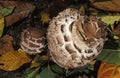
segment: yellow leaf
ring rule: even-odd
[[[50,20],[49,14],[45,12],[41,12],[40,14],[42,23],[44,24],[49,22]]]
[[[43,61],[47,61],[48,60],[48,56],[42,55],[43,56],[38,55],[37,54],[33,60],[32,60],[30,68],[31,67],[32,68],[37,67],[41,65]]]
[[[4,18],[1,18],[0,21],[0,30],[4,28]]]
[[[102,21],[108,24],[109,25],[110,24],[114,24],[114,22],[119,20],[120,16],[116,15],[117,16],[108,15],[107,16],[103,16],[101,17]]]
[[[98,73],[98,77],[96,78],[120,78],[120,66],[117,66],[112,64],[108,64],[103,62],[100,66]]]
[[[85,5],[82,5],[79,10],[83,16],[85,13]]]
[[[37,63],[34,59],[31,63],[30,69],[31,68],[38,67],[40,64],[41,63]]]
[[[45,60],[43,61],[48,60],[48,56],[43,55],[41,58],[41,60]]]
[[[0,37],[1,37],[3,32],[4,26],[4,17],[0,19]]]
[[[114,39],[118,40],[119,38],[119,36],[114,36]]]
[[[0,69],[2,69],[8,71],[12,71],[17,69],[21,67],[23,64],[28,63],[32,60],[27,56],[26,52],[19,50],[14,52],[12,51],[8,52],[4,54],[0,57],[0,64],[4,64],[2,65],[0,65]]]
[[[96,61],[96,60],[93,60],[89,62],[91,63],[89,64],[94,65]]]
[[[31,68],[38,67],[40,64],[39,60],[40,58],[39,57],[41,56],[37,55],[36,55],[34,59],[32,60],[30,68],[31,66]]]

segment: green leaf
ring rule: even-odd
[[[86,64],[86,65],[78,69],[80,70],[78,70],[81,74],[82,72],[89,73],[89,68],[92,66],[90,64]]]
[[[91,65],[89,64],[87,64],[79,68],[75,68],[74,70],[67,74],[67,76],[74,75],[72,74],[79,73],[84,73],[82,72],[87,73],[89,73],[89,69]]]
[[[56,78],[57,75],[55,73],[54,74],[50,68],[49,64],[44,70],[40,72],[39,77],[40,78]]]
[[[3,18],[1,17],[6,16],[12,13],[14,8],[16,7],[13,6],[8,6],[0,10],[0,14],[1,12],[0,17],[1,18]]]
[[[39,71],[39,67],[37,68],[29,74],[28,75],[26,78],[34,78],[38,71]]]
[[[56,64],[50,66],[52,71],[54,71],[56,73],[60,74],[64,74],[65,72],[65,70]]]
[[[37,74],[39,70],[39,67],[37,68],[32,69],[34,68],[31,69],[31,68],[26,69],[23,76],[21,77],[24,78],[34,78]]]
[[[1,9],[0,10],[0,38],[2,36],[4,27],[4,16],[11,14],[13,10],[15,7],[13,6],[8,6],[8,7]]]
[[[97,60],[98,60],[111,64],[120,65],[120,49],[115,50],[111,49],[103,49],[103,51],[97,56]]]
[[[101,16],[101,20],[107,24],[109,25],[110,24],[114,24],[114,22],[119,20],[120,18],[120,16],[118,15],[114,16],[110,15],[105,15],[107,16]]]

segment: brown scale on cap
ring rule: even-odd
[[[28,54],[33,55],[37,54],[42,52],[45,47],[45,33],[41,30],[38,28],[33,27],[29,27],[24,30],[23,31],[21,34],[21,41],[20,45],[22,50],[26,51]]]

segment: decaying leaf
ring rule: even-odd
[[[43,56],[38,55],[37,54],[33,60],[32,60],[30,68],[40,67],[39,66],[43,63],[41,62],[48,61],[48,56],[42,55]]]
[[[98,73],[97,78],[119,78],[120,76],[120,66],[112,65],[114,64],[109,64],[102,62],[102,64],[100,66]]]
[[[120,35],[120,20],[117,21],[116,20],[113,26],[113,33],[116,35]]]
[[[0,55],[1,55],[9,51],[14,51],[12,44],[13,37],[12,39],[12,37],[8,35],[4,35],[1,39],[0,37]]]
[[[29,16],[31,13],[35,8],[36,7],[32,5],[32,4],[18,1],[2,1],[4,0],[0,1],[0,9],[1,9],[8,6],[14,6],[15,8],[12,14],[5,17],[6,25],[7,26],[9,26],[22,19]]]
[[[12,13],[12,12],[15,7],[13,6],[7,6],[7,7],[0,9],[0,36],[1,38],[4,28],[5,23],[4,25],[5,22],[4,21],[4,16],[6,16]]]
[[[85,13],[85,5],[82,5],[79,10],[82,15],[86,14]]]
[[[45,12],[41,12],[40,14],[42,23],[44,24],[49,22],[50,20],[49,14]]]
[[[97,2],[93,2],[92,5],[93,6],[96,8],[107,11],[118,12],[120,12],[120,7],[119,3],[120,5],[120,0],[113,0],[109,1],[103,1]]]
[[[4,27],[4,17],[2,18],[0,18],[0,38],[2,36]]]
[[[103,16],[101,17],[102,21],[103,21],[108,24],[108,25],[107,29],[109,33],[108,34],[110,37],[116,40],[118,40],[120,36],[119,37],[120,33],[120,16],[115,15],[117,16],[111,16],[107,15],[109,16]]]
[[[37,54],[33,60],[32,60],[30,68],[38,67],[40,64],[39,60],[40,56],[38,55]]]
[[[31,61],[31,60],[24,51],[19,50],[17,51],[10,51],[4,54],[0,57],[0,64],[4,64],[2,65],[0,65],[0,69],[2,69],[8,71],[12,71],[17,69],[21,67],[23,64],[28,63]]]
[[[110,0],[91,0],[89,1],[96,2],[101,2],[108,1],[112,1]]]

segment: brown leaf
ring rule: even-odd
[[[97,2],[93,2],[92,5],[96,8],[107,11],[120,12],[120,0],[112,0],[110,1],[105,1]]]
[[[98,77],[96,78],[119,78],[120,76],[120,66],[117,66],[112,64],[102,63],[100,66],[98,73]]]
[[[0,9],[8,6],[15,6],[15,8],[12,14],[5,17],[6,25],[7,26],[9,26],[22,19],[29,16],[31,13],[35,8],[36,7],[32,5],[32,4],[24,2],[16,1],[0,1]]]
[[[4,64],[2,65],[0,65],[0,69],[2,69],[8,71],[12,71],[17,69],[21,67],[23,64],[28,63],[31,61],[31,60],[24,51],[19,50],[19,51],[14,52],[16,51],[10,51],[6,53],[0,57],[0,64]]]
[[[109,27],[114,34],[114,35],[118,36],[120,33],[120,23],[119,16],[115,16],[118,18],[118,22],[117,20],[113,21],[114,23],[115,24],[110,24]],[[113,16],[111,19],[110,22],[112,19],[113,18],[114,18]],[[108,22],[109,20],[110,18],[108,18]]]
[[[1,55],[9,51],[14,51],[12,44],[12,42],[13,38],[11,36],[7,35],[3,36],[0,40],[0,55]]]

